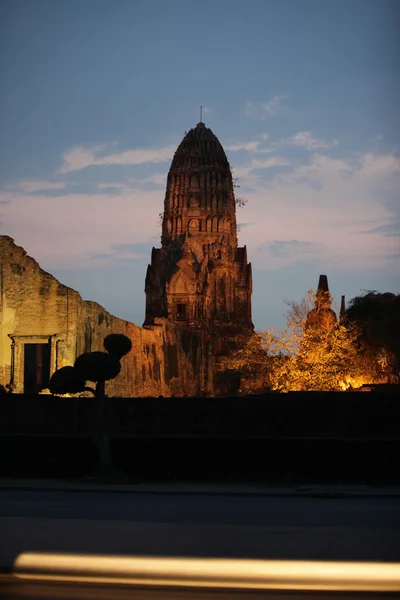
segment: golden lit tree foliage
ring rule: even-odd
[[[241,392],[246,393],[258,393],[269,390],[282,392],[307,390],[312,391],[322,390],[329,391],[342,390],[352,386],[357,387],[372,380],[364,361],[359,332],[356,325],[343,320],[336,323],[332,318],[329,326],[317,327],[307,325],[307,317],[311,310],[315,310],[314,293],[309,291],[308,297],[300,302],[288,302],[287,325],[286,329],[279,332],[272,330],[254,333],[245,345],[235,353],[231,360],[231,366],[242,373],[242,381]]]

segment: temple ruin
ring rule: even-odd
[[[61,366],[72,365],[81,352],[101,350],[104,337],[109,333],[123,333],[132,340],[133,351],[122,360],[122,373],[107,385],[107,394],[113,396],[171,396],[216,395],[230,389],[224,359],[253,329],[251,312],[252,274],[245,247],[238,247],[236,220],[236,207],[231,170],[222,146],[212,131],[201,122],[186,135],[175,153],[168,176],[163,216],[161,248],[153,250],[145,281],[146,307],[143,328],[113,316],[96,303],[83,300],[78,292],[61,284],[8,236],[0,236],[0,384],[13,393],[36,393],[46,389],[51,374]]]
[[[251,310],[252,276],[251,265],[247,263],[246,247],[238,247],[236,219],[236,207],[230,166],[222,146],[212,131],[201,122],[186,135],[175,153],[168,176],[163,216],[161,248],[152,250],[151,264],[148,268],[145,287],[146,295],[146,324],[151,324],[155,317],[165,317],[182,326],[205,329],[224,326],[252,329]]]

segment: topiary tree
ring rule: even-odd
[[[85,391],[89,391],[99,398],[105,396],[105,382],[118,376],[121,370],[120,359],[125,355],[130,352],[132,345],[131,340],[123,334],[110,334],[104,340],[104,346],[107,352],[97,351],[83,354],[78,357],[73,366],[63,367],[55,372],[50,379],[49,388],[53,394],[74,394]],[[87,381],[94,382],[97,386],[94,388],[86,386]]]
[[[103,344],[106,351],[110,354],[117,357],[119,361],[122,357],[130,352],[132,348],[132,343],[130,339],[126,336],[122,334],[109,334],[104,340]]]
[[[90,391],[99,401],[97,405],[97,417],[94,424],[93,439],[99,451],[100,472],[104,473],[105,466],[109,468],[111,463],[108,437],[106,431],[106,420],[105,382],[117,377],[121,370],[120,360],[125,355],[129,353],[132,348],[131,340],[122,334],[110,334],[103,341],[106,352],[100,351],[89,352],[78,356],[73,366],[62,367],[55,372],[50,379],[49,388],[53,394],[74,394],[85,391]],[[95,388],[86,386],[87,380],[96,384]]]
[[[117,357],[102,351],[95,351],[97,352],[84,353],[77,358],[74,364],[74,368],[78,377],[84,380],[88,380],[96,383],[96,387],[94,393],[96,397],[101,397],[105,395],[105,382],[118,376],[121,369],[121,365]]]
[[[54,394],[76,394],[87,390],[94,393],[94,389],[85,387],[85,379],[81,378],[75,368],[71,366],[66,366],[55,371],[51,378],[49,385],[50,391]]]

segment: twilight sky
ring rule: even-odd
[[[203,120],[221,141],[240,184],[237,194],[249,200],[238,212],[240,246],[246,244],[253,267],[253,319],[257,329],[284,326],[285,299],[299,300],[317,285],[319,273],[326,273],[336,302],[345,293],[348,300],[364,289],[400,292],[400,117],[400,50],[399,45],[400,1],[396,0],[2,0],[0,10],[0,233],[9,235],[60,281],[78,290],[85,299],[97,301],[115,315],[142,324],[144,317],[144,280],[152,246],[159,246],[158,214],[162,211],[166,178],[172,156],[185,133],[199,121],[199,105],[203,104]]]

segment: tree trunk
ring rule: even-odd
[[[108,467],[111,463],[108,434],[107,436],[106,425],[107,421],[105,412],[106,410],[105,381],[98,381],[96,385],[96,397],[98,405],[97,432],[96,431],[95,442],[99,452],[99,467]]]

